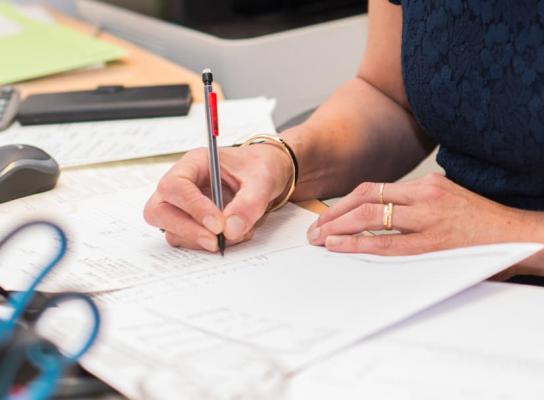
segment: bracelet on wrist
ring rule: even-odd
[[[294,192],[297,184],[299,171],[298,162],[295,154],[291,147],[280,137],[274,135],[260,134],[250,138],[240,145],[243,147],[256,144],[270,144],[276,146],[286,153],[291,161],[292,167],[292,175],[289,184],[279,197],[274,201],[270,207],[269,211],[274,211],[282,207],[287,203]]]

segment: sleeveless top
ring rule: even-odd
[[[393,3],[402,5],[403,14],[402,41],[402,70],[406,95],[412,111],[418,123],[440,146],[437,162],[445,169],[448,178],[472,191],[509,206],[544,211],[544,0],[389,0]]]

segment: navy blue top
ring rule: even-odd
[[[402,68],[406,94],[416,120],[429,136],[441,144],[437,160],[451,180],[473,191],[507,205],[525,209],[544,210],[544,0],[402,0],[403,15]],[[389,0],[400,5],[401,0]]]

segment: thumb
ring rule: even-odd
[[[234,241],[240,240],[249,232],[265,213],[271,200],[270,197],[271,191],[262,185],[253,185],[250,187],[242,186],[231,201],[224,210],[225,221],[225,228],[224,233],[227,239]]]

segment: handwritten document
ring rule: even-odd
[[[290,399],[298,400],[307,399],[320,400],[339,398],[348,400],[363,399],[423,399],[438,398],[446,400],[466,399],[470,400],[493,399],[541,399],[544,391],[544,348],[542,344],[542,333],[544,329],[544,315],[536,310],[544,308],[544,292],[542,288],[487,282],[461,294],[429,310],[327,360],[310,368],[294,379]]]
[[[106,195],[111,195],[148,186],[150,193],[161,178],[179,157],[175,155],[166,157],[160,157],[104,164],[87,167],[70,168],[63,171],[55,189],[0,204],[0,216],[5,217],[16,215],[25,215],[30,212],[36,213],[50,208],[61,207],[65,212],[74,211],[81,208],[80,202],[86,201]]]
[[[341,255],[328,252],[322,248],[303,246],[233,263],[238,269],[193,290],[187,289],[162,293],[154,289],[155,299],[148,299],[144,306],[209,332],[265,349],[281,357],[282,361],[292,366],[300,366],[389,326],[449,297],[483,280],[539,251],[544,246],[533,244],[502,245],[477,247],[398,258]]]
[[[87,370],[104,380],[130,398],[137,399],[161,399],[178,398],[181,393],[185,399],[201,399],[206,392],[207,398],[220,399],[278,399],[285,386],[286,371],[269,356],[253,348],[219,338],[175,320],[137,307],[124,307],[103,310],[101,314],[103,327],[97,343],[83,359],[82,363]],[[40,334],[54,342],[67,353],[77,347],[70,344],[72,333],[67,327],[80,327],[85,324],[84,309],[71,306],[51,310],[38,326]]]
[[[158,229],[148,226],[143,219],[143,208],[155,185],[148,185],[145,189],[130,190],[110,195],[96,196],[89,200],[69,203],[70,207],[64,206],[28,213],[4,214],[0,226],[2,232],[31,217],[36,218],[43,217],[58,221],[67,229],[70,245],[66,261],[54,271],[40,289],[46,291],[77,290],[87,292],[105,291],[130,287],[177,276],[186,276],[186,280],[201,281],[207,276],[214,274],[218,266],[274,251],[306,244],[305,231],[315,218],[315,214],[291,204],[277,212],[271,214],[257,231],[252,241],[228,249],[225,257],[201,251],[194,251],[171,248],[166,242],[162,233]],[[25,288],[30,276],[34,276],[57,246],[47,233],[38,229],[21,236],[5,249],[0,260],[0,283],[5,289],[19,290]]]
[[[0,135],[0,145],[11,144],[29,144],[43,149],[56,159],[62,167],[77,166],[183,152],[206,145],[207,137],[203,104],[194,104],[186,117],[151,118],[145,119],[58,124],[20,127],[18,123]],[[258,98],[222,101],[219,106],[221,133],[218,139],[219,146],[227,146],[241,142],[257,132],[274,133],[275,129],[271,116],[276,101],[260,97]]]
[[[131,398],[149,398],[151,381],[158,380],[164,382],[162,374],[169,373],[167,383],[184,393],[196,387],[203,391],[217,389],[216,381],[230,381],[227,387],[219,386],[223,395],[237,382],[236,388],[250,390],[270,387],[249,373],[257,368],[270,371],[262,376],[285,377],[272,386],[283,392],[288,388],[287,376],[295,376],[293,391],[300,398],[312,398],[315,379],[319,380],[325,395],[317,398],[338,398],[331,389],[346,382],[361,391],[355,378],[367,372],[371,390],[382,387],[382,379],[396,395],[391,379],[411,389],[409,379],[422,380],[424,375],[417,377],[418,367],[425,373],[439,357],[454,371],[459,366],[450,362],[463,363],[450,347],[472,348],[470,360],[480,367],[489,348],[500,349],[512,335],[523,335],[523,329],[533,329],[531,343],[538,343],[542,323],[529,322],[534,296],[525,299],[526,307],[519,307],[519,301],[504,307],[512,298],[507,296],[497,303],[494,291],[481,294],[486,305],[479,304],[478,295],[469,316],[457,312],[458,306],[471,306],[474,296],[449,306],[449,301],[401,326],[399,333],[380,346],[380,335],[374,336],[356,347],[351,346],[362,339],[435,304],[444,298],[487,276],[541,248],[538,244],[491,246],[444,252],[422,256],[378,261],[376,257],[328,257],[324,250],[307,246],[275,252],[268,256],[244,262],[249,268],[227,273],[224,278],[190,291],[183,286],[179,293],[160,293],[162,283],[146,285],[152,297],[140,302],[130,296],[100,303],[106,321],[98,344],[83,361],[84,367]],[[521,325],[511,324],[498,340],[489,338],[489,332],[506,325],[504,311],[510,316],[518,312]],[[340,371],[327,380],[318,374],[331,375],[326,361],[334,354],[339,354],[338,365],[331,364]],[[511,365],[506,372],[514,368],[524,371],[535,364],[527,359],[520,365]],[[233,366],[248,366],[244,373],[232,374]],[[491,319],[482,318],[490,307],[497,307]],[[427,351],[441,354],[429,358],[428,352],[419,352],[428,342]],[[438,324],[428,321],[427,314],[443,321]],[[531,347],[522,345],[522,354],[530,355]],[[338,376],[350,368],[354,369],[343,380]],[[512,362],[513,358],[502,353],[503,362]],[[65,324],[58,320],[52,323],[60,330]],[[376,366],[377,382],[372,386],[373,371]],[[471,376],[468,369],[462,376]],[[384,337],[391,336],[386,328]],[[356,354],[350,358],[352,347]]]

